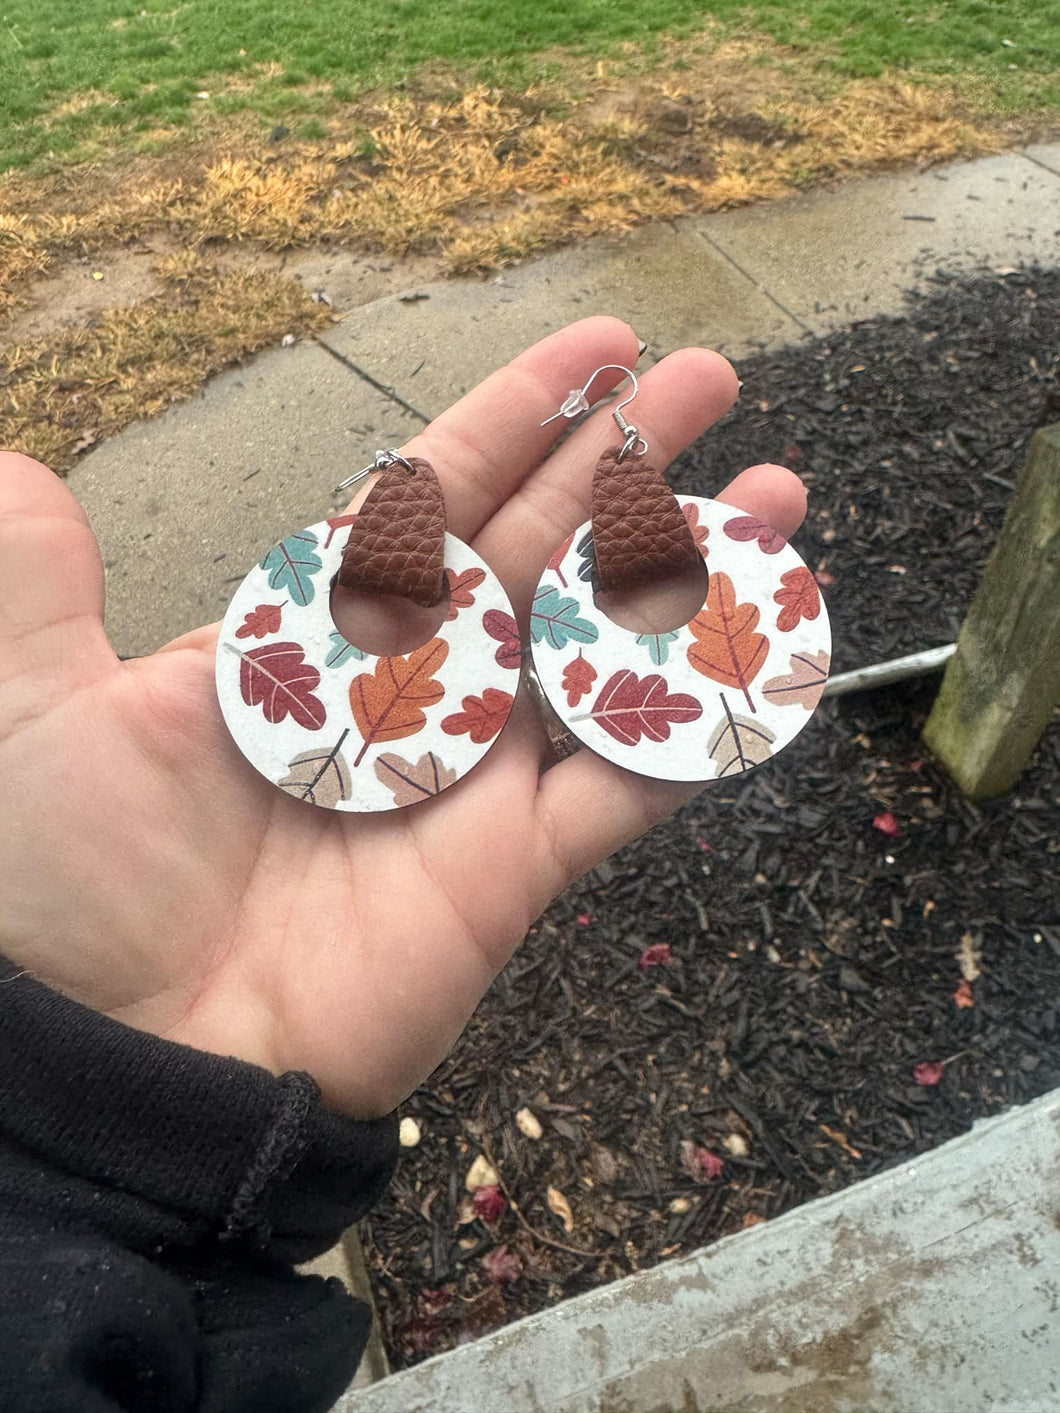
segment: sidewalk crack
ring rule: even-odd
[[[426,425],[432,421],[431,417],[421,411],[403,398],[395,388],[380,381],[350,358],[334,349],[318,337],[314,336],[314,341],[326,352],[366,382]]]
[[[732,255],[701,229],[697,229],[696,234],[718,254],[729,263],[781,312],[794,322],[804,332],[811,335],[815,332],[805,321],[791,310],[768,289],[763,285]]]

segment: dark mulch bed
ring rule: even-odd
[[[513,1318],[697,1246],[902,1161],[966,1130],[974,1120],[1060,1085],[1060,903],[1056,881],[1060,850],[1060,732],[1051,731],[1016,793],[983,809],[968,806],[922,753],[918,736],[934,685],[922,683],[828,703],[794,747],[740,783],[715,786],[672,821],[604,864],[552,907],[484,1001],[451,1058],[407,1106],[425,1131],[370,1224],[370,1256],[393,1361],[403,1366]],[[1056,410],[1060,272],[941,281],[900,320],[874,320],[817,342],[744,362],[741,407],[676,466],[677,488],[708,495],[744,465],[772,459],[797,466],[811,488],[811,516],[797,546],[825,577],[839,670],[952,640],[1003,517],[1010,487],[1034,426]],[[521,1213],[458,1226],[468,1166],[487,1150]],[[697,1182],[682,1168],[682,1141],[690,1140],[725,1160],[720,1178]],[[969,1008],[956,1005],[960,938],[983,953]],[[519,1261],[518,1279],[494,1285],[482,1260],[502,1245]],[[528,1104],[545,1127],[540,1142],[523,1136],[513,1119]],[[919,1061],[946,1061],[942,1082],[925,1088],[913,1076]],[[668,942],[671,964],[639,971],[642,949]],[[574,1215],[570,1234],[547,1203],[550,1186],[565,1196]],[[903,830],[893,839],[872,826],[878,812],[892,810]]]

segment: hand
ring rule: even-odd
[[[295,801],[260,777],[237,751],[221,718],[214,690],[215,625],[187,634],[148,658],[120,662],[103,633],[103,564],[86,516],[60,480],[28,458],[7,454],[0,466],[0,951],[55,988],[130,1025],[207,1050],[251,1060],[274,1071],[308,1070],[333,1108],[368,1118],[389,1111],[442,1060],[485,990],[549,900],[588,868],[673,810],[695,790],[648,781],[584,751],[541,774],[548,747],[523,692],[499,741],[469,776],[434,800],[380,815],[340,815]],[[534,346],[431,424],[405,450],[431,460],[445,489],[450,528],[499,572],[522,623],[546,559],[586,516],[592,469],[617,434],[606,410],[600,410],[549,455],[558,424],[537,426],[595,367],[637,360],[636,338],[624,323],[599,316],[577,323]],[[731,366],[716,353],[686,348],[644,374],[635,417],[660,468],[730,408],[739,388]],[[767,466],[744,471],[719,497],[790,535],[805,515],[804,488],[789,471]]]

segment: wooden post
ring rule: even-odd
[[[1017,483],[1001,534],[988,562],[922,737],[967,796],[974,800],[1000,795],[1016,783],[1060,700],[1060,423],[1038,431]]]

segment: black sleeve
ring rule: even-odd
[[[53,992],[0,957],[0,1413],[114,1413],[124,1409],[157,1413],[299,1413],[328,1409],[351,1379],[368,1336],[370,1313],[335,1280],[298,1275],[292,1267],[326,1250],[382,1194],[397,1158],[396,1119],[359,1122],[327,1111],[310,1076],[292,1072],[277,1078],[254,1065],[198,1051],[133,1030]]]

